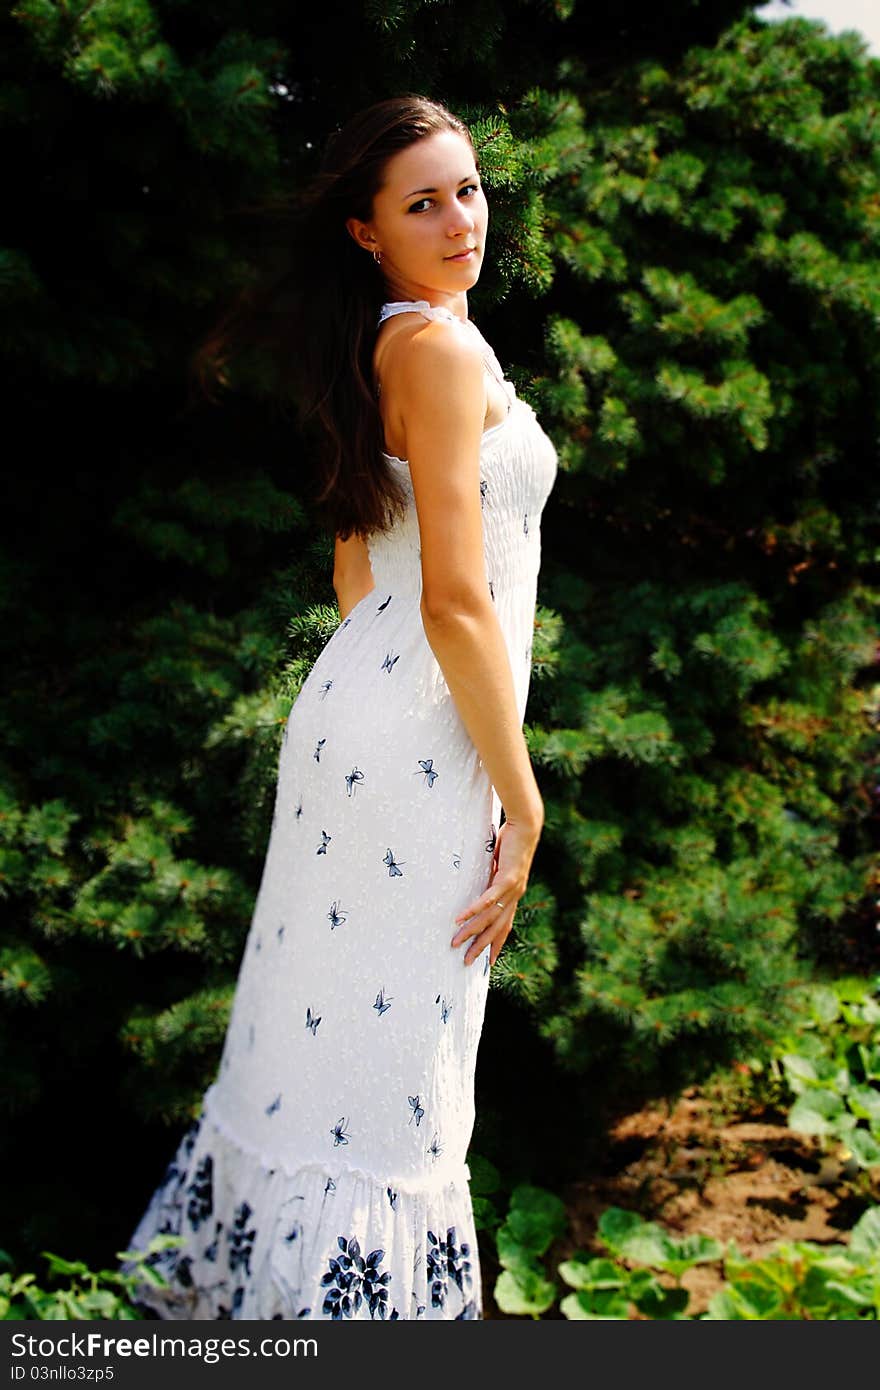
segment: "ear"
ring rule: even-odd
[[[359,247],[371,251],[375,246],[375,239],[366,224],[355,218],[351,217],[346,220],[345,225],[348,231]]]

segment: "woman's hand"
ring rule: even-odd
[[[505,820],[498,833],[494,849],[490,885],[484,893],[454,919],[456,923],[463,923],[452,939],[452,946],[457,947],[469,938],[474,938],[465,955],[465,964],[469,966],[491,942],[490,965],[494,964],[512,928],[515,910],[526,889],[532,862],[541,832],[517,823]]]

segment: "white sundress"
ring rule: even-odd
[[[139,1310],[178,1319],[481,1319],[480,1269],[465,1159],[474,1123],[475,1064],[489,981],[489,948],[466,967],[467,944],[453,949],[454,917],[489,885],[501,805],[424,633],[420,612],[421,577],[418,523],[407,462],[386,454],[410,494],[406,518],[368,542],[375,588],[360,600],[324,646],[292,706],[281,745],[272,829],[218,1070],[127,1247],[142,1251],[155,1233],[183,1235],[184,1246],[149,1259],[169,1282],[165,1291],[138,1281]],[[521,721],[528,695],[540,549],[540,517],[558,471],[555,447],[473,323],[422,300],[385,303],[379,317],[414,311],[477,336],[486,365],[507,391],[508,416],[481,437],[480,480],[486,578],[507,645]]]

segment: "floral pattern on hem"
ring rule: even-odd
[[[145,1250],[153,1234],[183,1237],[184,1245],[151,1255],[146,1263],[169,1282],[163,1289],[141,1280],[134,1302],[141,1315],[188,1320],[273,1319],[381,1320],[482,1319],[476,1239],[468,1180],[418,1192],[399,1190],[397,1182],[346,1169],[307,1164],[292,1175],[253,1156],[204,1112],[187,1130],[127,1248]],[[120,1267],[134,1273],[132,1263]]]

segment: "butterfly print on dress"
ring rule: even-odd
[[[393,595],[389,594],[388,598],[379,605],[377,609],[377,613],[383,612],[387,607],[390,602]]]
[[[275,1113],[280,1109],[282,1093],[279,1093],[269,1106],[264,1109],[268,1117]]]
[[[385,656],[380,669],[387,669],[390,673],[399,658],[399,653],[392,656],[389,651]]]
[[[415,773],[412,775],[419,775],[424,774],[426,783],[429,788],[433,787],[434,782],[437,778],[439,774],[433,767],[433,757],[426,759],[419,759],[420,772]]]
[[[321,832],[322,838],[322,844],[316,849],[316,854],[326,854],[327,850],[327,845],[331,842],[332,836],[328,835],[326,831],[322,830]]]
[[[356,789],[356,784],[364,781],[364,773],[355,766],[351,773],[345,775],[345,781],[347,786],[348,794],[351,797]]]
[[[435,1003],[441,1005],[441,1018],[444,1025],[448,1020],[448,1018],[452,1008],[452,1003],[447,1001],[444,996],[441,1001],[441,996],[439,993],[436,998]]]
[[[313,1015],[311,1008],[307,1005],[306,1028],[311,1030],[313,1036],[316,1036],[317,1028],[321,1021],[321,1016],[317,1016]]]
[[[528,536],[528,515],[527,511],[524,515],[523,529],[526,536]]]
[[[384,993],[384,987],[377,994],[373,1007],[378,1013],[380,1017],[390,1008],[390,1003],[393,996],[386,997]]]
[[[347,920],[347,914],[341,911],[337,900],[334,900],[327,915],[331,923],[331,930],[335,929],[335,927],[343,923]]]
[[[416,1123],[416,1127],[418,1127],[424,1115],[424,1110],[420,1103],[420,1095],[408,1096],[408,1103],[412,1111],[408,1123],[411,1124],[414,1118]]]
[[[347,1121],[346,1117],[341,1117],[330,1131],[334,1136],[334,1147],[344,1144],[348,1144],[350,1136],[345,1128]]]
[[[333,679],[329,679],[319,687],[319,698],[325,698],[327,694],[332,687],[333,683]]]
[[[320,754],[323,747],[326,742],[326,738],[321,738],[317,744],[313,756],[315,761],[320,761]]]
[[[496,829],[494,823],[491,823],[490,830],[490,838],[485,843],[485,848],[487,852],[494,853],[494,850],[496,842]]]
[[[435,1131],[431,1143],[426,1151],[428,1153],[435,1159],[444,1151],[439,1141],[437,1133]]]
[[[389,867],[389,877],[402,876],[402,870],[395,861],[391,848],[388,849],[382,861]],[[401,861],[403,864],[407,861]]]

